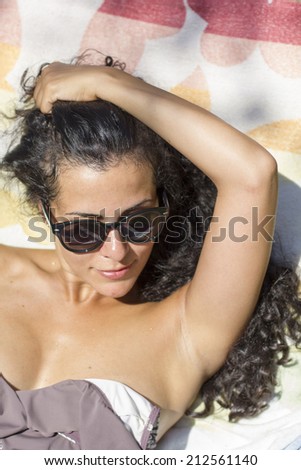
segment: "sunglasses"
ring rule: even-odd
[[[74,220],[61,222],[53,222],[54,217],[51,213],[49,206],[42,203],[42,209],[46,220],[51,228],[54,235],[57,236],[63,247],[74,253],[88,253],[100,248],[102,246],[111,230],[118,230],[122,240],[132,243],[137,244],[152,242],[156,242],[169,214],[169,203],[165,192],[163,190],[161,199],[163,204],[158,207],[150,208],[134,211],[127,215],[121,215],[116,222],[108,223],[100,222],[97,217],[79,218]]]

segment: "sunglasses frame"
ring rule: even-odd
[[[100,248],[105,241],[109,233],[112,229],[116,230],[117,229],[120,235],[125,241],[136,244],[139,244],[157,241],[159,235],[161,231],[154,237],[150,237],[147,241],[138,241],[134,242],[130,239],[129,239],[120,232],[121,225],[127,222],[127,219],[137,215],[153,212],[157,212],[159,216],[164,216],[164,224],[169,214],[169,202],[165,191],[164,190],[159,193],[159,199],[162,199],[163,204],[156,207],[137,210],[127,215],[121,215],[117,221],[105,223],[97,220],[97,217],[93,218],[97,224],[104,226],[104,231],[105,235],[104,240],[97,241],[92,247],[75,250],[71,249],[63,240],[61,234],[66,226],[74,225],[74,220],[59,222],[52,222],[51,219],[52,215],[49,206],[45,204],[41,201],[41,205],[44,216],[51,229],[52,233],[58,238],[62,246],[69,251],[76,254],[81,254],[94,251]],[[83,218],[80,220],[86,220],[90,218]]]

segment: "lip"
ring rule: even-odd
[[[120,279],[126,275],[128,273],[132,266],[132,264],[118,270],[98,270],[97,268],[97,272],[102,276],[109,279]]]

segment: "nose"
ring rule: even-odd
[[[99,251],[99,254],[103,257],[112,259],[116,261],[122,261],[127,254],[130,248],[128,242],[122,240],[121,236],[117,230],[112,228],[108,234],[104,242]]]

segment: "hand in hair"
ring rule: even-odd
[[[37,107],[45,114],[50,113],[53,105],[57,101],[92,101],[98,98],[95,91],[97,88],[99,77],[99,73],[100,66],[77,66],[65,64],[59,62],[55,62],[43,68],[37,80],[34,92],[34,97]],[[109,67],[102,66],[101,68],[109,69]]]

